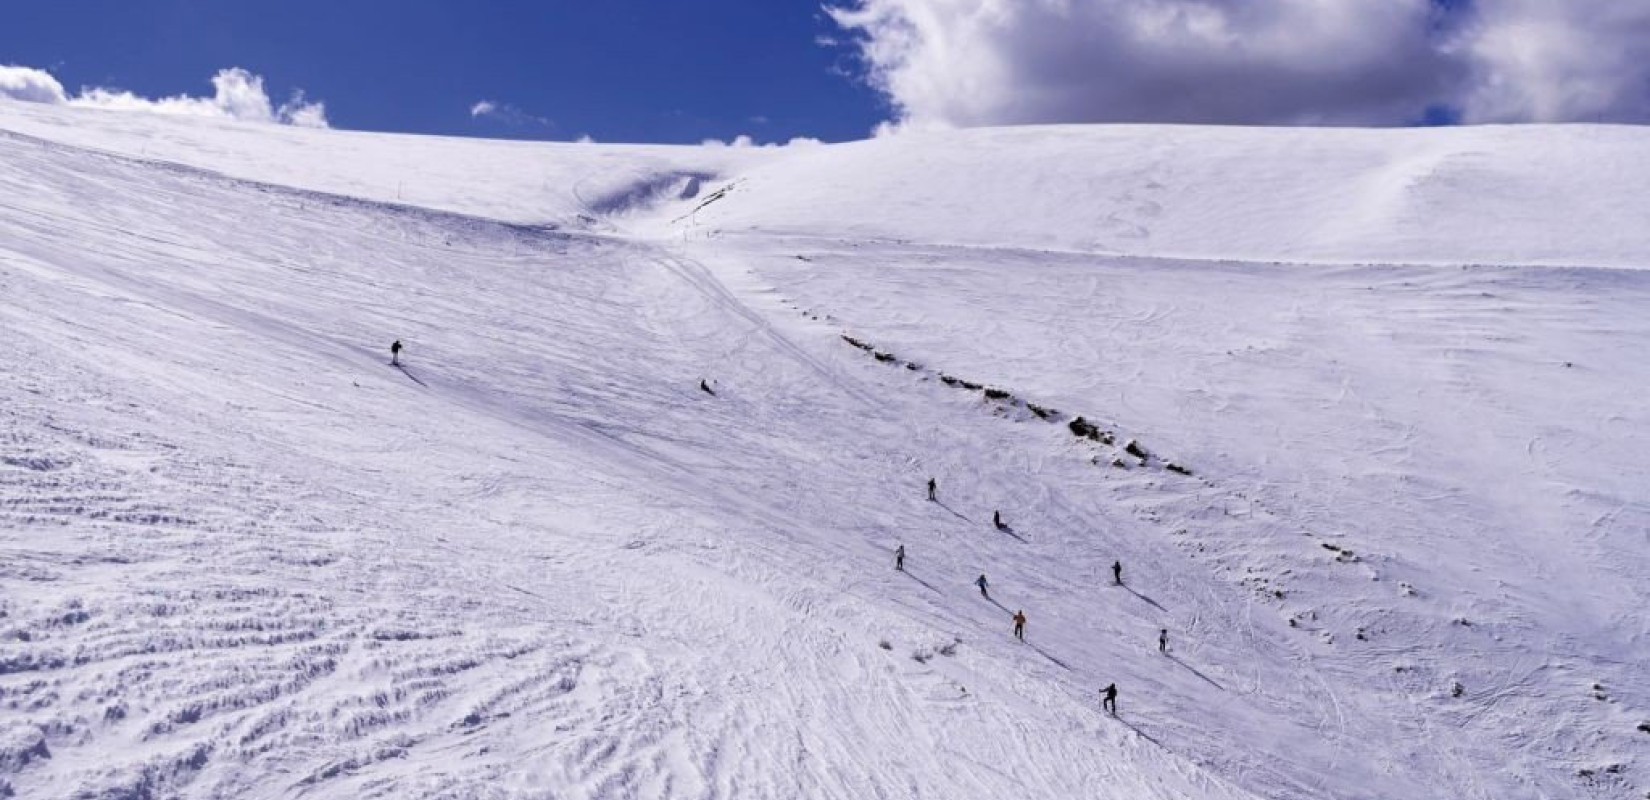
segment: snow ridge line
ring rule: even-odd
[[[181,179],[213,184],[223,188],[248,190],[337,207],[404,215],[436,227],[464,229],[495,227],[511,234],[523,241],[565,242],[580,238],[605,240],[611,237],[592,231],[570,230],[555,222],[529,224],[411,204],[369,199],[356,196],[303,188],[237,177],[213,170],[169,161],[141,158],[96,148],[65,144],[0,128],[0,140],[7,140],[49,151],[81,154],[90,159],[159,171]]]
[[[744,179],[740,178],[733,181],[706,196],[689,211],[669,221],[673,225],[696,216],[698,212],[724,198],[730,193],[741,185]],[[713,178],[707,175],[704,179],[708,180]]]
[[[1458,270],[1471,273],[1518,274],[1529,273],[1573,275],[1578,278],[1589,275],[1642,271],[1642,267],[1579,263],[1549,264],[1478,260],[1429,261],[1363,258],[1328,259],[1257,257],[1252,258],[1226,257],[1169,252],[1136,253],[1016,244],[981,244],[884,236],[866,236],[857,240],[870,245],[920,246],[933,251],[954,251],[960,254],[996,253],[1062,257],[1099,257],[1146,264],[1156,263],[1214,268],[1239,266],[1249,269],[1297,270],[1304,269],[1352,270],[1359,269],[1419,269],[1439,271]],[[754,231],[731,228],[712,228],[707,238],[737,241],[781,238],[794,242],[840,242],[844,237],[823,235],[796,228],[773,226]]]
[[[870,354],[877,362],[905,368],[924,376],[924,380],[935,378],[950,387],[982,392],[985,399],[995,404],[998,415],[1006,414],[1010,409],[1024,409],[1039,420],[1052,424],[1064,422],[1074,436],[1108,446],[1115,446],[1117,438],[1115,431],[1104,429],[1083,416],[1068,419],[1062,411],[1018,397],[1009,390],[959,378],[912,361],[903,360],[893,354],[848,333],[841,333],[841,340],[853,347]],[[1125,454],[1141,468],[1161,463],[1163,469],[1190,477],[1193,470],[1178,462],[1164,459],[1150,451],[1136,439],[1131,438],[1123,445],[1121,453],[1115,453],[1107,463],[1114,468],[1129,469],[1129,461],[1124,459]],[[1097,454],[1089,460],[1097,466],[1103,462]],[[1107,428],[1116,428],[1115,424],[1107,424]]]

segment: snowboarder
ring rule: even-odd
[[[1020,640],[1024,641],[1024,627],[1027,620],[1023,610],[1018,610],[1013,617],[1014,627],[1014,635]]]
[[[702,379],[699,386],[702,391],[710,395],[715,396],[716,393],[713,390],[704,379]]]
[[[928,482],[927,486],[928,490],[928,499],[931,501],[937,501],[936,490],[937,492],[937,483],[935,479],[931,477]]]
[[[982,573],[975,582],[975,583],[979,588],[982,597],[989,597],[988,592],[988,582],[986,576]]]
[[[1102,690],[1103,695],[1102,706],[1104,710],[1108,710],[1114,717],[1116,714],[1116,704],[1117,688],[1113,682]]]
[[[402,350],[403,346],[399,339],[396,339],[389,348],[392,354],[392,366],[399,366],[399,352]]]
[[[1158,641],[1160,653],[1167,654],[1167,629],[1161,629]]]
[[[1000,530],[1006,527],[1002,521],[1000,515],[1000,510],[994,510],[993,515],[993,523],[996,528]]]
[[[896,565],[895,568],[899,571],[903,571],[903,564],[905,557],[905,549],[902,544],[897,547],[895,554]]]
[[[1115,584],[1120,585],[1123,583],[1121,579],[1122,567],[1120,561],[1114,561],[1112,568],[1114,575],[1114,580]]]

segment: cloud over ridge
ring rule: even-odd
[[[512,104],[488,99],[483,99],[474,103],[469,110],[470,118],[475,119],[489,119],[503,124],[508,127],[525,127],[556,128],[554,121],[546,117],[529,113]]]
[[[1154,122],[1347,125],[1405,125],[1438,118],[1474,122],[1650,121],[1650,4],[1602,0],[1011,0],[847,0],[827,10],[839,26],[853,35],[868,83],[888,97],[899,125],[921,127],[1073,122]]]
[[[315,128],[329,128],[323,102],[307,100],[302,91],[297,91],[285,102],[277,106],[268,97],[262,77],[241,68],[221,69],[211,80],[215,92],[210,98],[182,95],[160,98],[146,98],[128,91],[98,87],[83,88],[78,95],[69,95],[57,79],[45,70],[20,66],[0,66],[0,97],[27,102],[204,117]]]

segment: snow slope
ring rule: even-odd
[[[695,196],[704,182],[732,174],[776,155],[774,148],[706,148],[499,141],[322,130],[288,126],[253,127],[231,120],[185,118],[92,109],[69,109],[0,100],[6,131],[96,151],[188,165],[245,180],[532,225],[578,228],[605,228],[604,222],[657,199],[685,199]]]
[[[1351,263],[1522,264],[1646,267],[1650,245],[1650,195],[1631,187],[1650,185],[1650,139],[1641,128],[1622,126],[1530,126],[1411,130],[1355,130],[1284,128],[1104,126],[1011,128],[915,134],[830,147],[804,157],[772,160],[744,173],[738,192],[699,216],[700,223],[724,233],[792,234],[1198,259]]]
[[[0,792],[22,797],[841,797],[1388,798],[1627,797],[1649,790],[1650,719],[1645,418],[1650,281],[1631,269],[1284,265],[1101,256],[1062,227],[1094,209],[1039,199],[1041,188],[1107,184],[1118,160],[1077,171],[1063,153],[1149,150],[1176,136],[1206,140],[1176,168],[1197,175],[1134,253],[1365,262],[1365,244],[1401,240],[1401,262],[1547,261],[1535,244],[1592,221],[1506,198],[1505,226],[1466,224],[1465,194],[1432,194],[1438,223],[1362,215],[1358,237],[1305,236],[1310,198],[1339,186],[1361,210],[1377,202],[1342,179],[1397,153],[1488,148],[1484,170],[1580,194],[1580,181],[1530,167],[1523,153],[1569,152],[1614,220],[1632,213],[1634,172],[1584,155],[1595,136],[1626,166],[1650,141],[1630,130],[1585,128],[1406,133],[1292,132],[1298,170],[1264,132],[1128,129],[992,131],[780,151],[527,145],[287,130],[3,104],[0,111],[0,519]],[[1559,264],[1643,264],[1641,230],[1582,238]],[[979,205],[936,206],[960,165],[974,165]],[[1242,203],[1248,222],[1195,219],[1215,190]],[[1077,414],[1115,435],[1110,444],[1071,435]],[[1120,716],[1099,711],[1097,688],[1120,686]],[[1010,637],[1008,616],[1022,607],[1031,619],[1025,644]],[[386,342],[407,342],[405,371],[384,364]],[[1133,437],[1155,454],[1144,466],[1122,448]],[[996,400],[960,380],[1001,387]],[[942,503],[921,498],[932,474]]]

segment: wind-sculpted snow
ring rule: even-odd
[[[393,165],[408,140],[28,113],[4,109],[0,167],[0,796],[118,798],[974,797],[1369,798],[1636,797],[1650,789],[1646,642],[1645,363],[1650,286],[1633,271],[1392,267],[1318,268],[1148,260],[844,238],[832,217],[793,237],[717,228],[722,208],[742,215],[769,177],[688,155],[591,151],[628,167],[578,186],[584,166],[557,165],[551,194],[576,199],[546,215],[515,175],[473,185],[438,167],[411,198],[355,189],[351,160]],[[1099,710],[1098,688],[1121,688],[1116,718]],[[1025,643],[1010,636],[1011,615],[1029,616]]]

